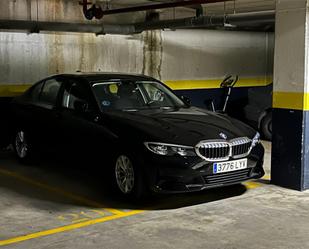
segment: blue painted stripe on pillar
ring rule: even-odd
[[[302,126],[306,129],[304,129],[303,144],[303,151],[302,149],[303,157],[303,164],[304,172],[302,181],[303,189],[309,189],[309,112],[305,110],[304,115],[304,123],[303,121],[304,126]]]
[[[304,156],[302,152],[304,144],[303,143],[303,124],[304,112],[300,110],[276,109],[273,109],[273,127],[272,150],[271,180],[273,184],[297,190],[304,190],[309,180],[309,178],[304,179],[305,168],[309,167],[309,165],[304,165],[303,160]]]

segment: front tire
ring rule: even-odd
[[[133,157],[125,154],[119,154],[116,158],[114,165],[114,173],[115,185],[119,193],[123,196],[127,197],[131,199],[139,199],[145,195],[145,186],[143,180],[143,175],[140,167],[137,161],[133,160]]]

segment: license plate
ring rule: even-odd
[[[225,162],[215,163],[213,165],[213,173],[215,174],[227,172],[235,171],[247,168],[247,159],[241,159],[239,160],[229,161]]]

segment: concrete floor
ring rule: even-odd
[[[270,157],[270,143],[264,143],[267,150],[265,161],[265,166],[267,174],[264,179],[230,187],[211,190],[199,193],[191,194],[153,197],[143,203],[133,204],[112,198],[103,192],[101,178],[90,170],[77,170],[72,166],[64,168],[61,163],[41,164],[35,167],[21,165],[12,157],[11,153],[0,153],[0,244],[7,248],[73,248],[77,249],[92,248],[118,249],[123,248],[204,248],[218,249],[265,248],[289,248],[294,249],[309,248],[309,191],[302,193],[277,187],[270,184],[269,179]]]

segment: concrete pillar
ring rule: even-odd
[[[309,87],[309,81],[308,77],[309,67],[308,53],[309,39],[309,12],[308,8],[309,0],[276,0],[276,23],[275,46],[274,74],[273,111],[273,132],[272,167],[271,171],[272,177],[272,181],[274,184],[298,190],[305,190],[309,188]]]

